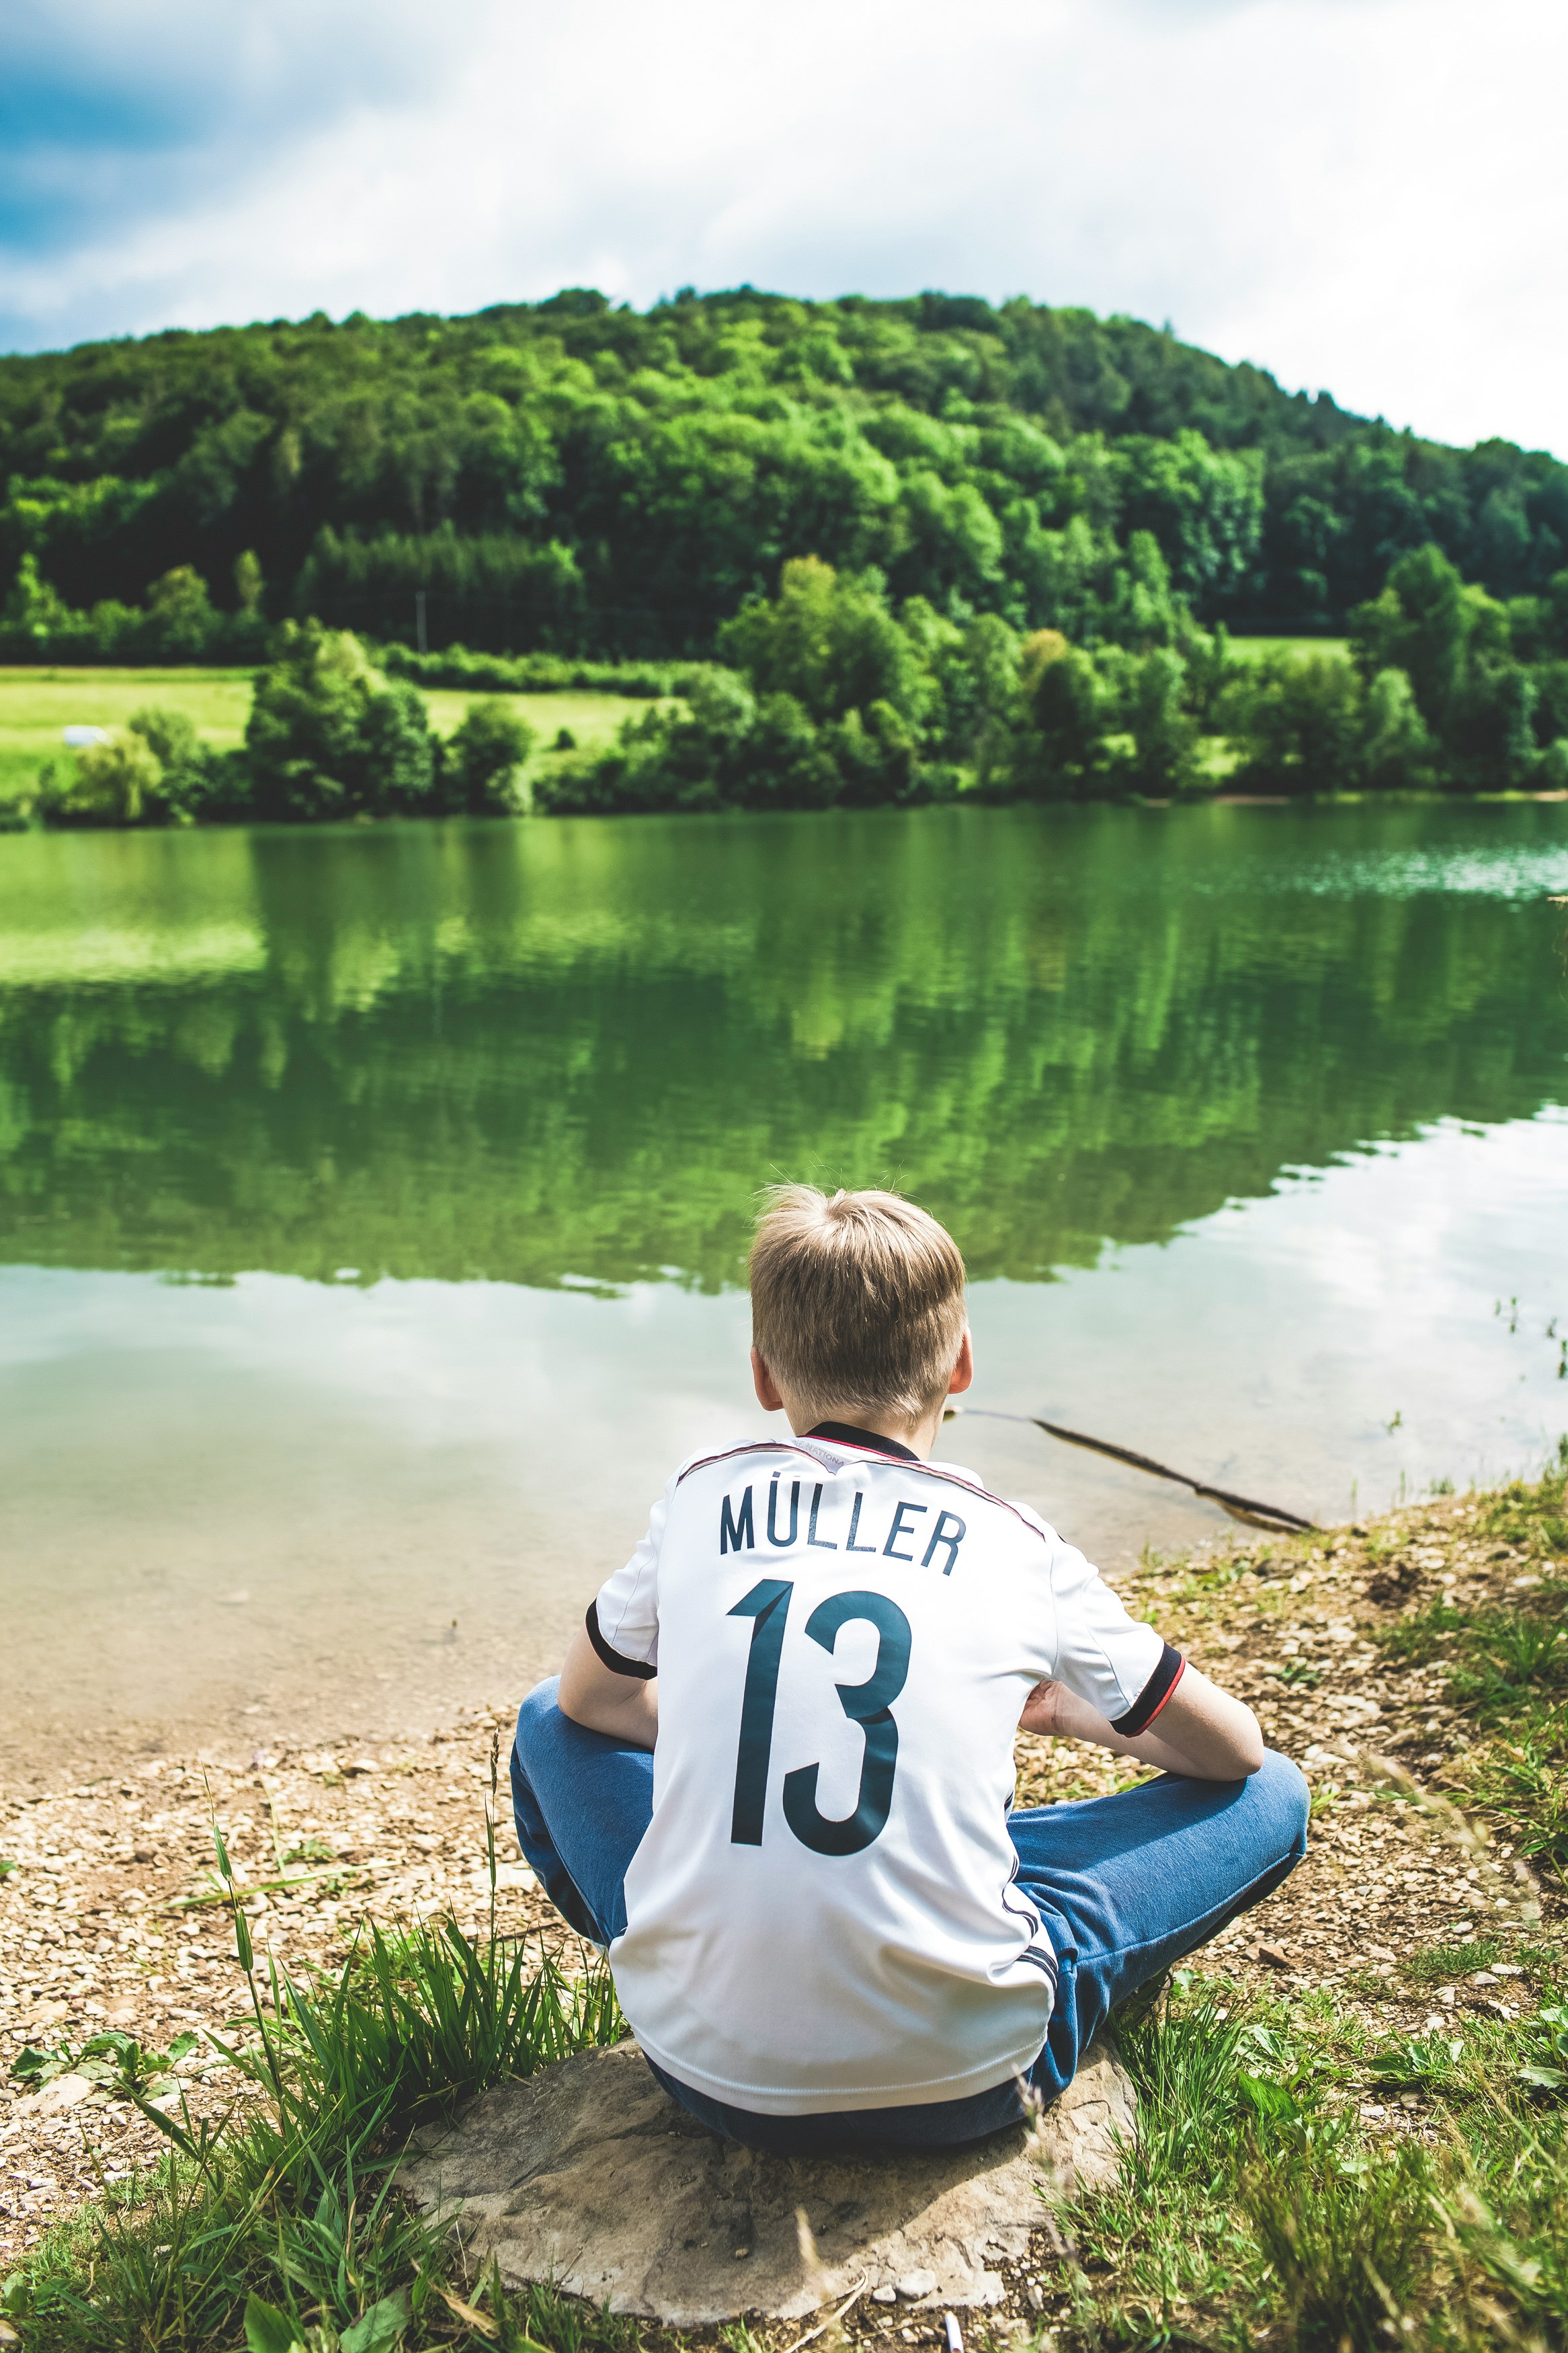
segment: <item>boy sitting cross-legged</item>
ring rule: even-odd
[[[685,2108],[733,2140],[789,2154],[963,2143],[1018,2119],[1026,2084],[1051,2101],[1112,2007],[1281,1883],[1304,1852],[1308,1790],[1295,1766],[1264,1748],[1255,1717],[1129,1614],[1089,1562],[1027,1508],[991,1495],[968,1471],[928,1461],[947,1399],[973,1377],[960,1252],[935,1220],[897,1195],[779,1188],[759,1227],[751,1260],[755,1392],[795,1433],[699,1454],[676,1471],[631,1561],[600,1589],[562,1670],[522,1704],[510,1772],[522,1852],[567,1920],[608,1949],[621,2003],[654,2073]],[[1085,1739],[1161,1768],[1160,1778],[1108,1798],[1012,1811],[1014,1731]]]

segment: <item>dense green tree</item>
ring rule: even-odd
[[[1354,665],[1339,656],[1317,655],[1306,659],[1280,652],[1239,672],[1227,701],[1228,730],[1243,758],[1234,780],[1241,788],[1272,794],[1353,790],[1361,781],[1360,754],[1363,721],[1363,683]]]
[[[810,555],[784,565],[776,598],[751,600],[718,635],[721,657],[747,676],[757,693],[785,692],[794,696],[816,721],[834,720],[879,701],[912,716],[921,700],[921,667],[916,647],[889,613],[880,581],[839,576],[832,566]]]
[[[1262,524],[1264,463],[1261,450],[1228,451],[1214,449],[1199,432],[1187,427],[1166,441],[1133,436],[1115,445],[1122,521],[1131,533],[1147,532],[1169,569],[1169,586],[1205,606],[1226,602],[1241,590],[1257,559]]]
[[[584,638],[584,585],[573,551],[555,541],[540,547],[521,537],[493,533],[460,537],[448,527],[424,535],[382,531],[368,539],[353,531],[341,533],[327,526],[321,531],[295,583],[292,601],[297,614],[320,617],[372,636],[395,638],[417,628],[421,597],[426,630],[437,643],[459,634],[473,647],[503,649],[521,641],[545,649],[573,648]]]
[[[1124,562],[1115,565],[1109,578],[1098,627],[1092,625],[1083,633],[1090,639],[1100,638],[1142,650],[1155,646],[1168,646],[1180,632],[1183,612],[1173,594],[1169,567],[1154,533],[1140,530],[1131,535]]]
[[[40,813],[47,824],[58,827],[132,827],[162,821],[165,814],[162,792],[163,768],[155,753],[141,733],[129,728],[112,732],[104,741],[83,748],[70,763],[53,763],[43,772]]]
[[[202,659],[214,638],[215,613],[205,582],[191,565],[175,566],[150,587],[146,602],[146,637],[149,650],[166,660],[193,662]]]
[[[1498,441],[1460,452],[1352,417],[1124,318],[943,295],[812,304],[743,289],[633,311],[584,290],[464,318],[281,322],[0,360],[0,605],[8,603],[26,557],[57,597],[47,645],[121,659],[153,650],[148,585],[194,569],[219,608],[208,652],[234,650],[226,625],[293,612],[413,641],[420,590],[429,642],[633,656],[710,656],[719,627],[773,584],[784,562],[814,554],[844,575],[880,569],[894,609],[917,596],[962,625],[977,610],[1091,644],[1131,627],[1140,644],[1176,642],[1130,551],[1143,532],[1160,551],[1167,598],[1256,624],[1327,624],[1381,592],[1392,564],[1429,543],[1495,597],[1542,599],[1568,560],[1568,468]]]
[[[1060,632],[1048,630],[1032,634],[1022,649],[1021,693],[1013,739],[1009,779],[1013,791],[1028,798],[1082,797],[1095,792],[1104,774],[1106,717],[1100,686],[1093,663],[1082,650],[1069,646]]]
[[[76,617],[56,588],[41,575],[37,555],[29,549],[22,554],[0,614],[0,638],[17,657],[36,659],[69,630]]]
[[[1144,654],[1135,666],[1126,696],[1128,727],[1132,749],[1121,765],[1122,778],[1135,792],[1155,797],[1166,797],[1192,787],[1197,780],[1197,728],[1186,706],[1186,670],[1179,655],[1170,649],[1156,648]]]
[[[1440,551],[1427,545],[1404,557],[1393,567],[1382,594],[1354,615],[1352,648],[1363,676],[1397,670],[1408,678],[1416,705],[1455,782],[1495,789],[1521,787],[1531,781],[1545,744],[1557,733],[1558,707],[1555,677],[1542,681],[1515,650],[1515,611],[1464,580]],[[1546,634],[1542,615],[1552,609],[1534,601],[1517,619],[1518,634],[1527,646],[1540,643]],[[1536,723],[1545,687],[1544,739]]]
[[[1428,725],[1443,733],[1451,725],[1464,686],[1472,639],[1479,628],[1498,651],[1506,624],[1497,606],[1479,589],[1467,587],[1456,567],[1436,546],[1426,545],[1402,558],[1393,568],[1381,596],[1358,609],[1352,623],[1352,650],[1364,675],[1386,669],[1401,669],[1409,677],[1417,702]]]
[[[45,826],[154,827],[207,821],[245,815],[249,806],[250,775],[241,754],[218,754],[203,742],[188,714],[177,709],[152,706],[134,712],[125,728],[65,759],[51,760],[43,770],[36,794],[30,797],[30,813]]]
[[[996,615],[979,615],[962,634],[954,629],[939,650],[929,673],[941,688],[932,723],[939,748],[948,758],[972,765],[977,785],[984,790],[996,775],[1007,772],[1016,725],[1021,672],[1021,649],[1018,638]],[[906,630],[911,627],[910,609],[906,606],[903,616]]]
[[[1421,712],[1408,676],[1401,670],[1388,669],[1377,671],[1367,685],[1359,753],[1360,779],[1370,790],[1428,789],[1437,782],[1438,750]]]
[[[389,681],[373,665],[356,638],[310,622],[284,625],[276,659],[258,681],[245,739],[255,816],[295,820],[411,812],[431,805],[437,764],[424,704],[418,691],[403,681]]]
[[[157,760],[161,773],[156,797],[160,816],[167,821],[187,822],[226,812],[226,804],[235,762],[214,753],[203,741],[187,713],[173,707],[148,706],[134,712],[127,722],[128,731],[141,737]]]
[[[475,702],[454,733],[441,749],[437,798],[443,809],[476,814],[513,815],[522,806],[521,773],[534,745],[534,733],[509,704],[494,697]]]

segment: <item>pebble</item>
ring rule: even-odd
[[[914,2302],[929,2296],[934,2292],[937,2284],[935,2272],[927,2269],[917,2269],[899,2276],[894,2283],[896,2296],[906,2301]]]
[[[14,2116],[46,2116],[61,2112],[89,2097],[97,2087],[90,2079],[70,2071],[58,2076],[37,2093],[27,2095],[16,2103],[13,2111]]]
[[[897,2300],[897,2291],[894,2286],[889,2284],[882,2284],[872,2290],[872,2300],[881,2305],[894,2305]]]

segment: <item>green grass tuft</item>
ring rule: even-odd
[[[426,2225],[392,2195],[394,2169],[414,2127],[505,2076],[523,2076],[574,2052],[615,2041],[625,2029],[607,1972],[595,1957],[581,1976],[569,1976],[544,1952],[497,1936],[492,1912],[489,1936],[472,1939],[450,1918],[395,1936],[374,1928],[337,1974],[305,1987],[272,1975],[269,2003],[254,1999],[255,2039],[228,2054],[241,2079],[229,2111],[216,2124],[153,2108],[131,2068],[123,2084],[171,2143],[162,2166],[58,2227],[4,2293],[4,2315],[36,2353],[197,2353],[246,2342],[252,2353],[387,2353],[394,2343],[453,2342],[454,2306],[437,2282],[447,2258]],[[533,2341],[547,2317],[557,2353],[576,2353],[588,2341],[616,2353],[624,2336],[600,2330],[563,2299],[506,2301],[496,2289],[489,2316],[460,2325],[458,2337],[510,2348]],[[253,1961],[244,1915],[231,1905],[241,1963]],[[219,1840],[219,1872],[232,1892],[233,1874]]]
[[[1479,1936],[1470,1943],[1433,1945],[1408,1956],[1401,1964],[1401,1973],[1413,1983],[1425,1985],[1452,1980],[1485,1968],[1506,1957],[1503,1940],[1494,1936]]]
[[[1242,2185],[1242,2199],[1258,2235],[1259,2245],[1280,2286],[1297,2353],[1373,2353],[1405,2337],[1404,2321],[1415,2298],[1436,2224],[1431,2210],[1431,2167],[1425,2151],[1410,2143],[1374,2156],[1354,2151],[1342,2140],[1334,2145],[1290,2147],[1259,2162]]]

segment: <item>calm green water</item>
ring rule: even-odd
[[[258,1709],[265,1727],[349,1719],[346,1660],[366,1719],[487,1681],[499,1694],[547,1654],[680,1451],[757,1418],[744,1386],[741,1269],[754,1188],[781,1174],[905,1187],[953,1226],[973,1272],[984,1403],[1040,1409],[1324,1514],[1373,1507],[1406,1482],[1530,1459],[1568,1422],[1552,1319],[1567,1330],[1568,1008],[1556,892],[1568,891],[1568,807],[987,812],[0,839],[0,1440],[8,1618],[57,1714],[180,1727]],[[1210,1530],[1207,1508],[978,1421],[961,1451],[1113,1555]]]

